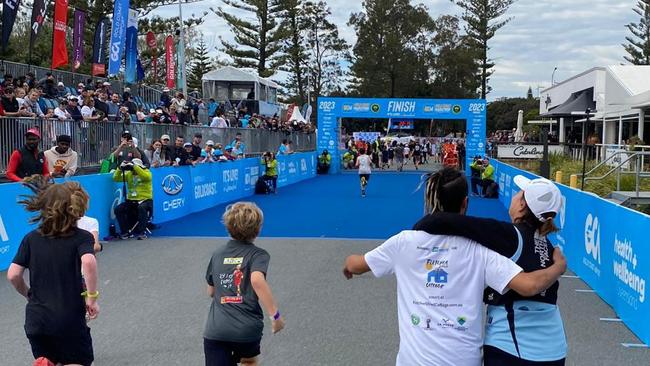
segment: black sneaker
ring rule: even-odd
[[[134,237],[134,236],[131,232],[127,232],[129,233],[122,234],[118,237],[122,240],[127,240]]]
[[[148,238],[146,234],[141,234],[137,236],[137,240],[146,240]]]

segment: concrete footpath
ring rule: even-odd
[[[367,252],[381,242],[374,240],[259,239],[258,243],[272,254],[269,280],[287,323],[287,328],[278,335],[265,335],[262,346],[261,364],[273,366],[306,365],[394,365],[398,344],[395,279],[375,279],[370,274],[347,282],[340,273],[344,259],[347,254]],[[214,245],[223,239],[169,238],[155,238],[145,241],[126,241],[107,244],[99,259],[101,315],[91,323],[97,366],[196,365],[203,365],[202,332],[210,301],[205,292],[205,270]],[[620,342],[640,343],[622,323],[606,323],[599,321],[599,317],[614,317],[612,310],[593,293],[576,293],[575,289],[588,289],[583,282],[574,278],[562,278],[559,297],[570,348],[567,365],[650,365],[650,349],[625,349]],[[3,334],[0,350],[0,364],[11,366],[29,365],[32,360],[29,345],[23,331],[24,301],[5,280],[0,280],[0,328]]]

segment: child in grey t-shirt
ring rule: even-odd
[[[274,299],[266,278],[270,257],[267,251],[254,245],[253,241],[259,234],[263,219],[262,211],[253,203],[240,202],[229,206],[223,216],[223,220],[232,240],[217,247],[211,259],[206,272],[207,292],[213,299],[204,330],[204,349],[207,365],[227,365],[242,362],[255,363],[260,351],[260,345],[264,324],[263,306],[270,316],[272,323],[272,332],[276,333],[283,329],[284,323]]]

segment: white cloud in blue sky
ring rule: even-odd
[[[501,97],[523,96],[530,85],[536,95],[538,87],[544,88],[550,86],[552,70],[556,67],[555,81],[568,78],[592,67],[623,63],[625,53],[622,44],[629,33],[625,25],[631,22],[638,22],[638,17],[633,11],[637,0],[519,0],[512,5],[508,14],[513,20],[499,31],[491,43],[490,57],[497,63],[490,83],[493,89],[489,99]],[[351,13],[362,11],[362,2],[357,0],[327,0],[332,10],[332,20],[338,25],[341,34],[350,44],[354,44],[356,37],[353,29],[347,25]],[[209,45],[216,48],[220,45],[218,36],[230,41],[232,35],[224,21],[211,14],[208,21],[199,28]],[[420,2],[429,8],[432,18],[444,14],[455,14],[460,11],[450,0],[429,0]],[[184,5],[184,13],[200,13],[210,7],[224,6],[220,0],[206,0],[199,3]],[[161,9],[156,12],[162,16],[177,15],[177,7],[172,6]]]

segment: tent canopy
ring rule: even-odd
[[[572,112],[583,112],[589,109],[594,112],[596,111],[596,105],[593,96],[594,88],[589,88],[572,94],[564,103],[552,108],[546,113],[542,114],[541,117],[565,117],[572,116]]]
[[[304,117],[302,115],[298,106],[294,106],[294,107],[293,111],[289,120],[289,122],[292,122],[293,121],[306,123],[306,121]]]
[[[271,80],[264,78],[231,66],[226,66],[219,69],[211,71],[203,75],[202,80],[205,81],[219,81],[242,82],[253,82],[273,88],[278,89],[279,85]]]

